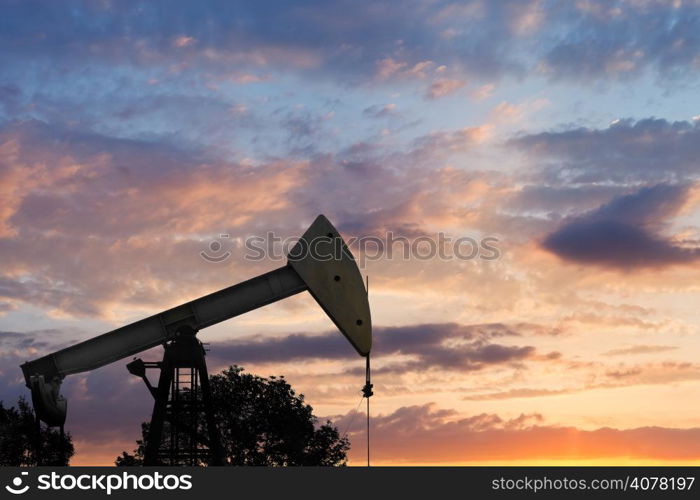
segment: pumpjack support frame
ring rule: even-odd
[[[210,465],[224,465],[225,459],[216,422],[203,345],[196,337],[197,332],[188,327],[181,327],[176,338],[165,345],[163,360],[157,363],[145,363],[138,358],[126,366],[132,374],[142,377],[154,399],[154,406],[145,445],[144,465],[158,465],[164,463],[171,465],[199,465],[206,457],[211,460]],[[145,373],[147,367],[160,368],[159,384],[154,388]],[[205,422],[207,438],[200,436],[200,418],[203,413]],[[165,449],[162,445],[164,426],[169,423],[169,431]],[[190,374],[185,387],[180,383],[181,373],[183,369]]]

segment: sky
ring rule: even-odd
[[[347,239],[368,281],[373,327],[372,455],[374,464],[700,464],[700,2],[689,0],[410,0],[148,1],[0,1],[0,400],[8,404],[27,394],[19,364],[283,265],[279,255],[251,260],[247,240],[299,237],[318,214],[324,213]],[[323,419],[330,418],[351,440],[350,465],[365,463],[364,418],[356,413],[364,380],[364,363],[308,294],[301,294],[202,331],[210,373],[235,363],[258,375],[284,375]],[[77,447],[73,465],[110,464],[122,450],[131,451],[153,404],[142,382],[126,372],[124,360],[88,373],[66,377],[61,391],[70,400],[67,425]],[[156,348],[142,357],[154,361],[162,355]],[[434,255],[430,241],[447,250]]]

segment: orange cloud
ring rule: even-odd
[[[467,83],[463,80],[451,79],[438,79],[431,84],[426,93],[426,97],[430,99],[436,99],[453,94],[463,87]]]

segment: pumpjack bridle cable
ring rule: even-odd
[[[373,394],[372,390],[373,386],[371,382],[370,357],[369,351],[366,356],[366,383],[362,390],[363,397],[367,399],[366,406],[367,404],[366,415],[366,428],[367,450],[367,467],[370,467],[370,398]],[[366,292],[369,299],[369,274],[366,277]]]
[[[373,394],[372,387],[373,389],[373,384],[371,382],[370,359],[369,353],[366,357],[366,383],[362,390],[363,396],[367,401],[366,421],[367,453],[367,467],[370,467],[370,398]]]
[[[369,399],[373,394],[370,373],[370,361],[369,354],[366,358],[366,382],[362,390],[362,395],[357,405],[352,413],[352,415],[342,435],[342,439],[346,437],[358,413],[359,408],[365,398],[367,399],[366,424],[367,448],[367,466],[370,467],[370,410]]]

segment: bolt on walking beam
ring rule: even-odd
[[[196,337],[200,330],[307,290],[361,356],[368,356],[372,346],[371,316],[367,295],[359,269],[349,249],[336,229],[320,214],[288,254],[285,266],[186,303],[21,365],[27,387],[31,390],[32,399],[37,417],[50,426],[63,426],[67,413],[67,400],[59,394],[62,380],[68,375],[89,371],[163,344],[167,350],[162,363],[150,363],[162,369],[158,387],[148,386],[156,401],[151,424],[162,427],[168,403],[168,388],[172,386],[173,368],[189,368],[197,372],[207,415],[209,449],[216,464],[221,462],[220,451],[211,412],[204,351]],[[158,463],[155,446],[160,436],[149,440],[151,454],[147,453],[146,462]],[[130,363],[129,371],[147,380],[144,366]]]

